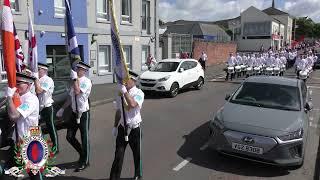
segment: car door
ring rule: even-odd
[[[180,83],[179,81],[180,87],[181,88],[185,86],[185,85],[189,83],[190,79],[189,81],[190,75],[190,71],[188,71],[189,69],[189,63],[187,61],[183,61],[185,62],[182,62],[178,70],[179,77]],[[182,73],[181,70],[180,72],[181,68],[183,68],[183,69]]]
[[[190,82],[196,82],[198,80],[199,76],[200,72],[199,74],[199,69],[197,67],[198,63],[193,61],[189,61],[190,65],[190,70],[189,68],[190,74]]]

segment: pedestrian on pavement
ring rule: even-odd
[[[149,53],[146,64],[148,68],[148,70],[149,70],[156,65],[157,62],[155,58],[150,54]]]
[[[142,121],[141,115],[140,113],[144,99],[144,93],[139,89],[135,86],[136,78],[130,74],[130,78],[125,85],[119,85],[119,89],[120,93],[116,99],[117,110],[115,116],[114,127],[112,131],[113,136],[116,136],[116,146],[115,155],[111,170],[110,176],[110,180],[119,180],[121,174],[123,163],[124,156],[127,145],[129,145],[133,153],[134,165],[135,169],[134,178],[136,180],[142,180],[142,171],[141,148],[141,127],[140,125]],[[128,131],[129,141],[125,141],[125,135],[124,120],[126,120]],[[122,104],[121,98],[123,97],[125,103]]]
[[[54,115],[52,103],[54,102],[52,96],[54,89],[54,82],[51,77],[48,76],[48,65],[42,63],[38,63],[38,67],[39,79],[37,78],[35,81],[35,91],[37,95],[39,100],[40,110],[40,118],[45,121],[46,125],[48,129],[49,135],[54,147],[56,148],[56,154],[59,151],[58,140],[57,132],[54,123]]]
[[[76,66],[77,67],[76,72],[71,69],[71,78],[74,82],[69,94],[70,96],[61,109],[57,113],[57,117],[62,117],[63,115],[64,109],[71,105],[72,109],[72,115],[67,128],[67,133],[66,138],[67,140],[79,154],[80,156],[78,163],[79,163],[79,167],[75,169],[75,172],[79,172],[85,170],[89,166],[90,144],[89,137],[90,115],[89,98],[91,91],[92,85],[91,80],[86,77],[85,75],[90,68],[90,66],[83,62],[79,62]],[[81,145],[75,136],[78,130],[80,128],[81,138]]]
[[[200,63],[204,71],[206,70],[206,62],[208,58],[207,53],[206,55],[205,51],[203,51],[200,58],[201,59]]]
[[[6,96],[8,101],[8,113],[10,120],[16,123],[16,126],[14,134],[14,138],[15,142],[22,140],[24,136],[28,136],[29,134],[30,127],[37,126],[39,125],[39,101],[36,95],[30,92],[31,85],[32,85],[35,79],[33,76],[28,75],[24,73],[16,73],[17,88],[12,88],[8,87],[6,92]],[[12,98],[17,92],[20,96],[21,105],[16,108],[13,102]],[[34,176],[32,172],[28,173],[31,180],[41,180],[43,176],[39,173]],[[15,155],[14,148],[11,148],[11,164],[9,165],[14,165],[15,160],[14,159]]]

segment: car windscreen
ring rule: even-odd
[[[268,108],[285,110],[294,111],[301,111],[301,105],[299,91],[297,87],[282,85],[273,84],[261,83],[246,82],[237,90],[229,102],[233,103],[247,105]]]
[[[172,72],[176,71],[177,67],[179,66],[179,62],[159,62],[155,67],[150,70],[150,71],[159,72]]]

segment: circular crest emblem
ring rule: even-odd
[[[26,138],[22,147],[22,158],[26,165],[28,166],[32,169],[38,170],[45,165],[46,162],[48,158],[49,152],[48,145],[46,141],[40,136],[31,136],[27,138]]]

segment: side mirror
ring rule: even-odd
[[[305,105],[305,109],[306,111],[310,111],[314,108],[313,107],[312,101],[311,103],[310,101],[306,103]]]
[[[180,68],[179,71],[179,72],[183,72],[184,70],[184,68]]]
[[[229,100],[231,96],[230,94],[226,94],[225,99],[225,100]]]

